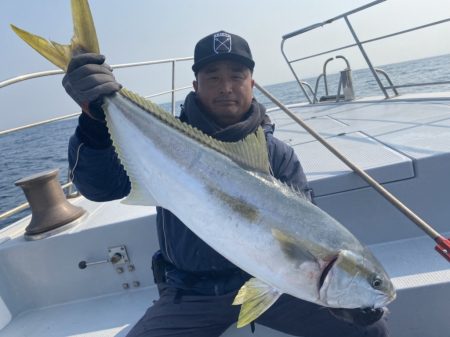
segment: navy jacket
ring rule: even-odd
[[[130,191],[130,182],[113,148],[104,124],[93,120],[83,114],[79,117],[79,125],[69,143],[69,162],[74,182],[81,194],[91,200],[98,201],[108,201],[125,197]],[[176,269],[190,273],[234,271],[238,268],[212,249],[191,231],[173,214],[165,209],[157,207],[157,226],[158,236],[161,252],[165,260],[173,265]],[[308,191],[307,181],[300,163],[292,148],[273,136],[274,128],[263,109],[264,120],[261,124],[265,132],[268,148],[270,163],[273,175],[278,179],[301,190]],[[261,108],[263,107],[254,101]]]

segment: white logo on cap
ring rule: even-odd
[[[231,35],[227,33],[218,33],[214,34],[214,42],[213,47],[214,51],[216,54],[223,53],[230,53],[231,51]]]

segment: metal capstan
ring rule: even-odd
[[[69,228],[76,224],[75,220],[83,216],[86,212],[83,208],[75,206],[68,202],[60,184],[58,180],[59,169],[46,171],[23,178],[15,182],[15,185],[21,187],[30,205],[32,212],[31,220],[25,231],[25,239],[30,240],[38,240],[60,232]]]

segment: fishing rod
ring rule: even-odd
[[[389,202],[405,215],[429,236],[437,243],[434,249],[450,262],[450,240],[443,236],[417,215],[374,179],[363,170],[352,162],[328,142],[314,130],[305,123],[302,119],[297,116],[274,96],[261,86],[255,82],[255,87],[259,90],[290,117],[330,151],[363,179]]]

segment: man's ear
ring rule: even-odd
[[[252,77],[251,84],[251,85],[253,89],[255,85],[255,81]]]
[[[198,84],[197,80],[195,80],[192,82],[194,90],[196,93],[198,89]]]

